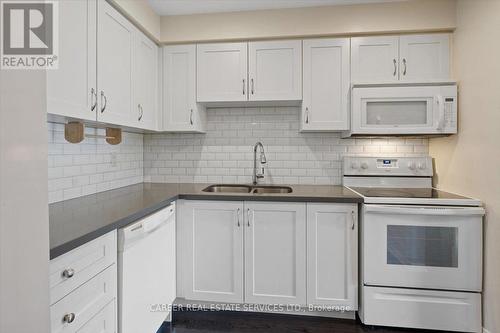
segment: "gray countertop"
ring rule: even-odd
[[[53,259],[106,233],[125,226],[166,206],[177,199],[212,200],[224,200],[241,201],[245,200],[272,201],[359,203],[363,201],[362,197],[342,186],[312,185],[291,185],[293,192],[285,194],[207,193],[201,191],[210,184],[147,183],[141,183],[74,199],[59,202],[49,205],[50,241],[50,258]]]

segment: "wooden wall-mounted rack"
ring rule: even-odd
[[[105,127],[106,133],[105,135],[89,134],[85,134],[85,126],[83,122],[70,122],[65,125],[65,138],[67,142],[74,143],[78,143],[82,142],[86,138],[104,138],[108,144],[115,145],[120,144],[122,140],[122,129],[118,128]]]

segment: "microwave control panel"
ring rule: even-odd
[[[455,133],[457,130],[457,122],[456,101],[455,103],[456,97],[446,97],[444,100],[444,125],[445,129],[454,131]]]

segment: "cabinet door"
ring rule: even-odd
[[[343,307],[348,311],[357,310],[357,241],[358,237],[357,224],[357,206],[349,204],[321,204],[307,203],[307,303],[313,305],[329,305]]]
[[[334,131],[347,130],[349,126],[348,118],[349,112],[349,91],[350,79],[349,38],[340,38],[338,39],[315,39],[303,41],[303,96],[301,126],[301,131]]]
[[[249,100],[258,101],[302,100],[302,43],[299,39],[291,41],[276,41],[254,42],[249,42],[249,60],[248,64],[249,82]]]
[[[249,202],[245,202],[245,302],[263,304],[306,304],[306,220],[304,203]]]
[[[165,46],[163,49],[163,131],[186,132],[204,132],[205,109],[196,103],[196,45],[179,45],[177,46]]]
[[[224,302],[243,302],[243,227],[242,214],[243,204],[239,202],[209,201],[185,201],[179,203],[179,219],[182,229],[181,244],[183,261],[182,265],[183,273],[182,282],[186,299],[194,300]]]
[[[116,303],[114,299],[112,302],[111,302],[95,316],[86,323],[80,328],[75,331],[77,333],[117,333],[116,316]]]
[[[135,33],[133,61],[134,65],[133,70],[133,93],[134,99],[132,107],[133,115],[135,110],[135,126],[143,129],[156,130],[158,125],[158,98],[157,94],[158,88],[158,46],[139,30],[135,29]]]
[[[59,1],[59,69],[47,71],[47,107],[48,113],[63,116],[94,121],[96,120],[96,34],[96,0],[87,1]]]
[[[351,68],[352,80],[354,83],[361,82],[397,82],[399,79],[398,75],[399,57],[399,36],[378,36],[376,37],[359,37],[351,38]]]
[[[247,100],[248,87],[247,76],[247,43],[221,43],[217,44],[201,44],[197,45],[197,98],[198,102],[244,101]]]
[[[449,34],[428,34],[426,35],[406,35],[400,37],[400,57],[401,59],[400,74],[401,81],[443,80],[449,79]]]
[[[98,1],[98,76],[97,78],[99,107],[98,112],[98,120],[105,123],[128,126],[135,126],[137,119],[137,112],[135,107],[132,114],[132,75],[134,39],[134,28],[132,24],[109,4],[105,1]]]

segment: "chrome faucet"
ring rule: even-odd
[[[266,158],[265,156],[263,144],[261,142],[257,142],[254,146],[253,153],[254,151],[254,158],[253,179],[253,185],[257,185],[257,180],[261,178],[264,178],[264,167],[261,165],[266,163]],[[262,168],[260,173],[257,173],[257,150],[260,146],[260,163]]]

